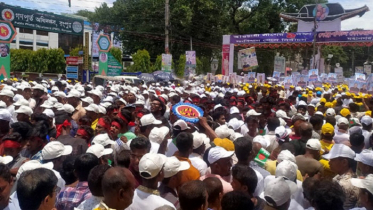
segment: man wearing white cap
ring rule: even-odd
[[[156,154],[146,153],[141,159],[139,163],[139,171],[142,178],[142,184],[135,190],[133,199],[131,205],[126,210],[153,210],[159,207],[166,205],[176,209],[174,205],[160,196],[160,192],[158,190],[158,182],[162,181],[164,177],[164,164],[166,163],[167,157],[161,154]]]
[[[86,116],[90,118],[92,121],[91,128],[94,130],[96,130],[96,126],[98,122],[98,118],[99,108],[96,104],[91,104],[87,107],[84,107],[84,108],[86,111]]]
[[[351,181],[352,185],[360,189],[359,196],[359,203],[367,210],[372,210],[373,208],[373,174],[370,174],[363,179],[356,178],[352,178]],[[358,209],[357,207],[356,210]]]
[[[6,89],[2,89],[4,90],[0,91],[0,100],[4,102],[5,102],[6,106],[7,106],[7,110],[10,112],[12,117],[10,123],[18,122],[17,121],[15,111],[14,104],[13,106],[13,101],[14,93],[10,90]]]
[[[344,142],[349,141],[349,137],[350,137],[348,133],[349,123],[348,119],[344,117],[340,117],[337,122],[338,130],[335,131],[335,136],[334,134],[333,140],[334,140],[336,144],[340,144]]]
[[[161,125],[162,123],[162,121],[156,119],[153,115],[154,114],[145,114],[147,115],[143,115],[140,119],[140,122],[138,126],[139,126],[141,134],[142,134],[148,138],[151,130],[155,127]]]
[[[192,164],[195,168],[197,168],[200,173],[201,176],[204,176],[206,172],[208,167],[206,163],[203,159],[202,156],[204,153],[206,149],[206,142],[207,144],[210,140],[206,135],[202,133],[195,132],[191,135],[193,135],[193,151],[189,156],[189,158]]]
[[[27,100],[29,103],[30,108],[33,109],[35,108],[36,103],[35,99],[32,98],[32,91],[30,86],[23,86],[23,89],[22,94],[25,100]]]
[[[204,180],[206,178],[210,177],[214,177],[218,178],[222,182],[224,194],[228,192],[233,191],[232,185],[221,177],[224,177],[229,176],[231,172],[232,162],[232,157],[234,153],[234,151],[228,151],[221,147],[217,146],[216,147],[212,147],[209,151],[208,156],[208,162],[210,163],[211,173],[201,177],[200,180]]]
[[[30,125],[32,125],[30,121],[31,116],[33,113],[32,109],[30,107],[26,106],[22,106],[14,112],[17,114],[17,118],[18,122],[25,122],[29,124]]]
[[[48,99],[47,96],[44,95],[44,86],[40,85],[41,84],[36,84],[36,85],[32,87],[32,91],[33,97],[36,102],[34,109],[34,113],[38,113],[38,114],[43,112],[43,111],[42,107],[40,107],[44,102],[45,101]]]
[[[365,149],[361,153],[357,154],[356,153],[355,161],[357,161],[357,166],[358,172],[359,170],[361,174],[358,175],[366,176],[369,174],[373,174],[373,151]]]
[[[358,199],[359,190],[351,184],[351,179],[357,176],[353,171],[352,168],[354,164],[355,153],[352,149],[347,146],[343,144],[335,144],[332,148],[329,153],[323,156],[324,158],[329,160],[330,170],[338,174],[332,180],[337,181],[344,190],[346,194],[346,199],[344,203],[344,208],[349,209],[355,207],[356,203],[357,203]]]
[[[320,158],[321,144],[319,140],[317,139],[311,139],[307,141],[306,147],[306,151],[304,155],[300,155],[296,156],[296,163],[300,172],[301,172],[303,177],[313,177],[317,174],[317,178],[321,178],[323,174],[323,165],[319,162]]]
[[[297,188],[297,187],[295,183],[282,177],[277,177],[266,184],[264,192],[264,198],[266,201],[266,205],[263,210],[284,210],[290,208],[291,196],[296,192]]]
[[[72,119],[77,122],[82,117],[86,115],[86,111],[85,110],[82,106],[82,104],[80,100],[81,94],[79,91],[73,89],[73,90],[70,91],[67,96],[67,100],[68,104],[72,105],[75,109],[74,114],[73,112]]]
[[[364,137],[364,141],[365,145],[364,147],[365,149],[369,149],[371,147],[370,142],[369,140],[372,134],[372,125],[373,121],[371,117],[366,115],[362,117],[360,121],[361,121],[362,127],[362,133]]]
[[[42,159],[43,163],[53,162],[54,167],[53,169],[57,171],[61,171],[62,169],[63,156],[65,156],[71,154],[73,149],[71,145],[65,145],[58,141],[52,141],[47,144],[46,144],[42,150]]]

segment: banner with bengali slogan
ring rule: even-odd
[[[64,33],[69,34],[78,35],[82,36],[84,27],[83,20],[64,16],[51,13],[43,12],[35,10],[26,9],[19,7],[12,6],[5,4],[0,4],[0,20],[9,21],[13,23],[14,27],[27,28],[35,30],[40,30],[58,33]]]

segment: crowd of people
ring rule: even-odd
[[[151,82],[144,84],[130,84],[123,82],[109,82],[104,86],[63,80],[55,81],[38,78],[34,81],[10,79],[0,84],[0,209],[15,210],[113,210],[170,210],[174,209],[189,210],[298,210],[309,209],[324,210],[373,209],[373,152],[372,119],[373,101],[371,95],[350,93],[347,86],[324,84],[322,88],[310,86],[306,88],[292,87],[286,91],[281,84],[234,84],[211,83],[204,81],[185,81],[181,84],[169,82]],[[195,124],[175,113],[172,108],[181,102],[198,106],[203,112]]]

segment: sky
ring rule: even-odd
[[[12,5],[19,6],[31,9],[37,9],[41,11],[46,11],[56,13],[73,13],[79,10],[86,9],[94,12],[94,8],[99,7],[105,1],[110,7],[115,0],[71,0],[71,8],[68,7],[68,0],[6,0],[6,3]],[[356,28],[362,28],[366,30],[373,30],[373,26],[372,22],[373,18],[373,0],[329,0],[330,3],[334,3],[339,2],[345,9],[349,9],[358,8],[366,5],[372,10],[364,14],[365,15],[361,17],[356,16],[356,17],[346,20],[342,21],[342,30],[350,30]],[[1,1],[5,0],[0,0]]]

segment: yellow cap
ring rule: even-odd
[[[325,98],[321,98],[320,101],[320,103],[326,103],[326,99]]]
[[[308,94],[311,95],[314,93],[312,91],[308,91]]]
[[[294,88],[293,84],[292,86],[291,84],[290,88]]]
[[[220,138],[216,138],[214,139],[214,143],[217,147],[218,146],[222,147],[228,151],[234,151],[235,149],[234,150],[234,145],[232,141],[226,138],[222,139]]]
[[[346,96],[349,96],[350,98],[351,94],[350,92],[346,92]]]
[[[334,107],[333,106],[333,103],[329,102],[327,102],[326,104],[325,102],[325,107],[330,108]]]
[[[334,129],[333,125],[329,124],[331,123],[327,123],[323,125],[321,130],[322,132],[322,134],[332,134],[334,133]]]
[[[348,117],[346,116],[350,115],[350,110],[346,108],[343,108],[340,112],[340,114],[344,117]]]
[[[367,111],[366,110],[365,115],[371,116],[372,112],[373,111]]]

